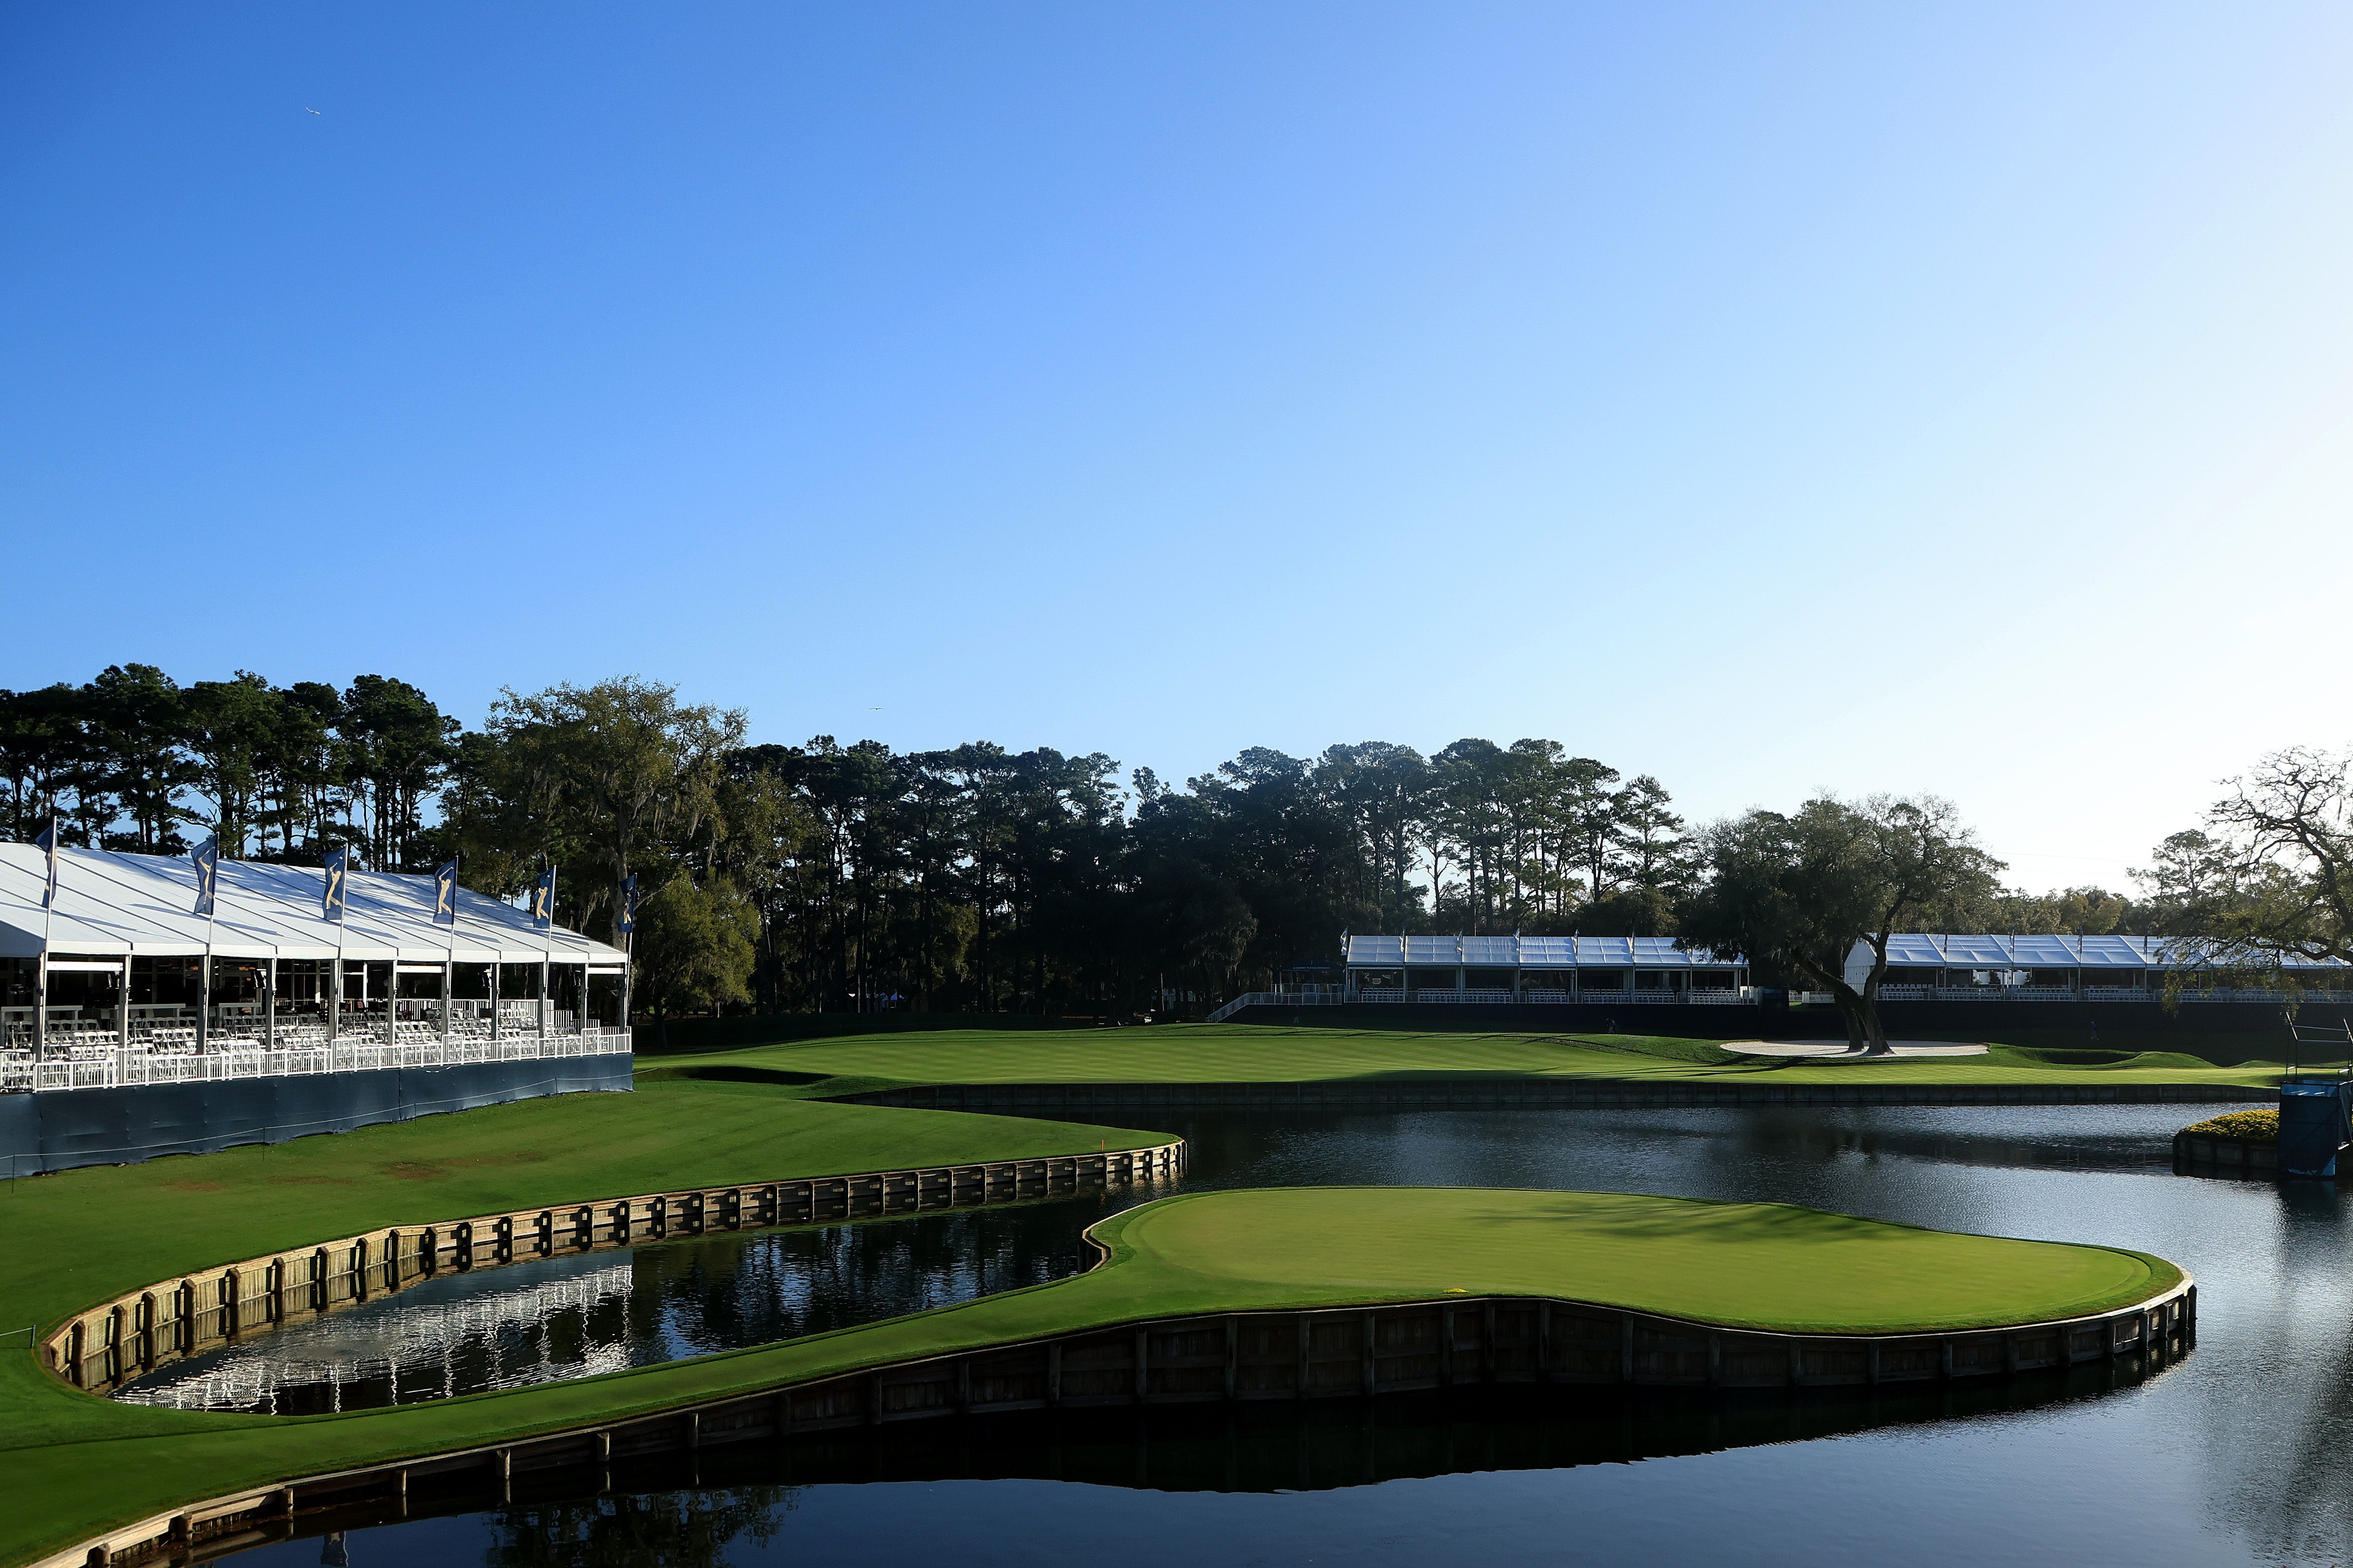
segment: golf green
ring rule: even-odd
[[[1309,1188],[1253,1190],[1176,1197],[1111,1217],[1093,1231],[1113,1256],[1106,1268],[1059,1287],[1074,1302],[1087,1290],[1136,1291],[1202,1310],[1437,1297],[1449,1292],[1549,1296],[1750,1329],[1865,1334],[1978,1328],[2094,1314],[2162,1293],[2181,1279],[2174,1266],[2131,1251],[1935,1231],[1788,1205],[1725,1203],[1633,1194],[1482,1189]]]

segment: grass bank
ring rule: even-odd
[[[2121,1250],[1947,1234],[1791,1207],[1625,1195],[1470,1189],[1323,1188],[1256,1190],[1182,1196],[1109,1218],[1095,1228],[1112,1254],[1105,1267],[1079,1277],[915,1316],[604,1377],[391,1410],[302,1418],[209,1415],[111,1405],[56,1388],[86,1416],[32,1447],[11,1422],[0,1459],[9,1482],[0,1510],[0,1560],[21,1560],[195,1496],[448,1448],[494,1444],[922,1357],[1172,1315],[1429,1300],[1449,1292],[1549,1295],[1747,1327],[1822,1332],[1977,1328],[2094,1312],[2160,1294],[2181,1277],[2164,1260]]]
[[[55,1545],[58,1521],[132,1517],[106,1502],[119,1496],[138,1513],[235,1485],[257,1465],[290,1464],[320,1444],[313,1468],[345,1450],[315,1429],[292,1450],[259,1434],[287,1427],[280,1418],[179,1412],[109,1402],[63,1386],[40,1370],[29,1350],[36,1334],[96,1300],[207,1266],[364,1230],[659,1189],[1118,1150],[1163,1143],[1165,1133],[1034,1120],[817,1103],[761,1084],[654,1079],[631,1095],[587,1094],[542,1099],[270,1145],[0,1182],[0,1231],[8,1240],[9,1266],[0,1271],[0,1563],[18,1561]],[[402,1452],[463,1440],[462,1426],[423,1408],[390,1413],[353,1452],[394,1443]],[[160,1470],[126,1456],[159,1440],[173,1456]]]
[[[1825,1065],[1739,1058],[1715,1040],[1635,1035],[1380,1031],[1248,1026],[1174,1025],[1076,1032],[1012,1034],[976,1030],[759,1044],[729,1050],[665,1058],[646,1065],[642,1073],[759,1079],[802,1095],[836,1095],[935,1083],[1079,1083],[1298,1082],[1332,1079],[1555,1078],[1648,1081],[2070,1085],[2137,1083],[2262,1087],[2277,1081],[2279,1063],[2250,1059],[2225,1065],[2180,1052],[1996,1041],[1987,1057]]]

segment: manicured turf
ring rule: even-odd
[[[909,1359],[1167,1315],[1434,1299],[1450,1291],[1543,1294],[1688,1316],[1733,1326],[1837,1331],[1957,1329],[2085,1313],[2145,1299],[2176,1284],[2179,1271],[2161,1260],[2117,1250],[1952,1235],[1788,1207],[1622,1195],[1472,1189],[1320,1188],[1253,1190],[1184,1196],[1111,1217],[1096,1228],[1113,1254],[1106,1267],[1076,1278],[881,1323],[598,1378],[396,1409],[300,1419],[215,1415],[110,1405],[53,1387],[88,1417],[31,1439],[12,1421],[0,1453],[0,1560],[15,1561],[195,1496],[445,1448],[485,1445]]]
[[[926,1083],[1059,1082],[1262,1082],[1430,1078],[1528,1077],[1705,1082],[2078,1085],[2124,1083],[2263,1086],[2277,1080],[2277,1065],[2251,1062],[2225,1068],[2180,1053],[2081,1050],[1996,1044],[1986,1058],[1897,1060],[1831,1066],[1732,1057],[1713,1041],[1643,1036],[1426,1032],[1182,1025],[1058,1033],[960,1030],[778,1044],[647,1060],[640,1075],[717,1073],[767,1076],[805,1094],[824,1095]]]
[[[111,1295],[207,1266],[394,1225],[410,1226],[490,1211],[688,1187],[1158,1145],[1166,1134],[1035,1120],[817,1103],[762,1085],[678,1079],[648,1081],[634,1094],[582,1094],[527,1101],[280,1144],[0,1182],[0,1234],[7,1238],[8,1265],[0,1270],[0,1563],[30,1554],[49,1494],[21,1482],[57,1465],[67,1493],[98,1482],[75,1468],[116,1440],[172,1432],[196,1435],[186,1477],[156,1477],[134,1489],[149,1502],[217,1489],[205,1463],[216,1432],[265,1418],[211,1415],[110,1403],[64,1387],[41,1371],[29,1352],[33,1333]]]
[[[2179,1281],[2173,1265],[2123,1250],[1947,1233],[1778,1205],[1722,1203],[1632,1194],[1480,1189],[1316,1188],[1250,1190],[1180,1197],[1114,1216],[1096,1227],[1120,1268],[1060,1288],[1073,1302],[1088,1289],[1147,1287],[1151,1299],[1229,1308],[1239,1295],[1262,1306],[1467,1294],[1536,1294],[1642,1310],[1732,1326],[1804,1331],[1869,1333],[1971,1328],[2088,1314],[2147,1298]]]

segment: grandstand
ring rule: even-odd
[[[458,888],[453,917],[437,922],[433,877],[352,872],[340,919],[324,913],[325,872],[316,868],[221,860],[212,915],[196,914],[196,872],[187,859],[83,849],[58,851],[57,899],[45,908],[47,855],[33,844],[0,844],[0,1090],[76,1089],[628,1053],[627,953],[572,931],[541,925],[512,905]]]
[[[2184,980],[2178,999],[2191,1001],[2276,1001],[2278,989],[2234,984],[2245,976],[2211,962],[2194,940],[2125,935],[2018,935],[1905,933],[1889,939],[1888,966],[1878,994],[1883,1001],[2151,1001],[2161,995],[2172,975]],[[2285,957],[2269,975],[2309,999],[2333,1002],[2353,1001],[2353,979],[2341,961]],[[1850,953],[1843,976],[1850,985],[1862,986],[1874,960],[1869,944],[1858,941]]]

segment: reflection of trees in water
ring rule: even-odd
[[[2353,1447],[2353,1335],[2345,1323],[2342,1264],[2348,1222],[2335,1184],[2284,1183],[2277,1191],[2289,1220],[2289,1245],[2267,1321],[2241,1329],[2262,1334],[2265,1342],[2242,1351],[2253,1377],[2242,1398],[2231,1400],[2210,1389],[2204,1423],[2221,1492],[2215,1508],[2243,1532],[2259,1558],[2341,1562],[2353,1553],[2353,1472],[2348,1472],[2348,1447]],[[2329,1299],[2332,1310],[2315,1312],[2306,1301]]]
[[[489,1517],[492,1541],[483,1558],[486,1568],[712,1568],[723,1562],[725,1549],[739,1538],[765,1547],[783,1527],[784,1516],[796,1506],[800,1489],[782,1486],[749,1486],[731,1489],[613,1496],[508,1509]]]
[[[969,1211],[741,1237],[714,1237],[644,1250],[636,1257],[636,1286],[628,1303],[630,1338],[641,1346],[660,1345],[668,1354],[686,1354],[813,1333],[946,1305],[1071,1274],[1082,1266],[1078,1231],[1095,1208],[1074,1219],[1066,1202],[1033,1210]]]

